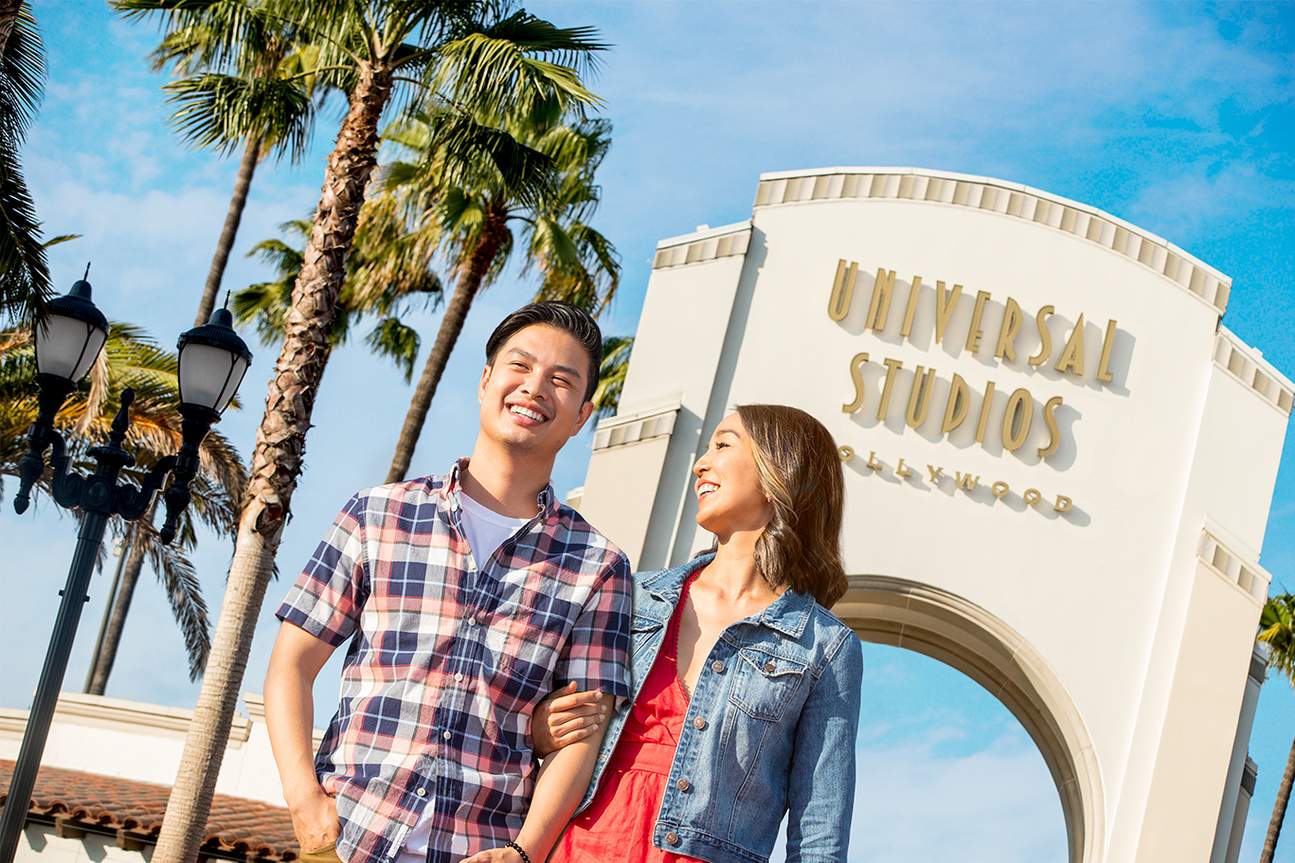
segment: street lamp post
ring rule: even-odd
[[[50,302],[47,319],[36,328],[38,416],[29,433],[28,450],[19,464],[20,486],[13,505],[20,515],[29,507],[31,489],[46,470],[46,452],[50,450],[51,494],[59,505],[82,513],[77,542],[20,751],[7,793],[0,828],[0,863],[13,862],[23,829],[37,773],[92,572],[109,518],[137,519],[144,514],[169,475],[172,480],[163,495],[167,514],[160,534],[165,543],[174,539],[180,516],[190,501],[189,485],[199,469],[199,445],[233,397],[251,362],[251,353],[232,328],[232,317],[226,309],[217,309],[206,324],[183,333],[178,343],[182,446],[177,454],[161,458],[139,486],[118,482],[121,469],[134,465],[134,458],[123,448],[134,392],[125,388],[106,444],[88,450],[97,467],[89,476],[72,470],[64,439],[54,426],[54,417],[94,363],[107,338],[107,321],[91,300],[91,285],[83,278],[65,295]]]

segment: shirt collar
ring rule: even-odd
[[[810,595],[787,589],[759,614],[753,621],[797,639],[803,634],[814,600]],[[653,574],[643,581],[643,587],[648,593],[672,606],[678,602],[684,580],[693,572],[708,564],[715,556],[714,551],[707,551],[676,567]]]
[[[451,511],[457,511],[461,509],[459,497],[462,492],[461,472],[469,465],[469,457],[463,457],[456,460],[441,486],[441,493]],[[554,518],[558,512],[558,504],[552,485],[547,483],[537,496],[536,501],[540,511],[547,520]]]

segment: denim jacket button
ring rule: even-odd
[[[764,663],[763,670],[767,673],[772,674],[776,669],[776,664],[771,660]]]
[[[665,834],[665,840],[669,845],[676,846],[679,844],[680,840],[679,834],[673,831],[672,831]]]
[[[714,660],[711,664],[710,668],[714,673],[718,674],[723,672],[725,667],[724,663],[719,660]]]
[[[685,778],[681,778],[676,782],[676,787],[682,792],[686,792],[690,789],[690,785],[689,781]]]
[[[704,718],[699,716],[693,719],[692,724],[695,729],[699,730],[703,730],[707,727],[707,723]]]

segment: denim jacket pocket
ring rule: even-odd
[[[753,718],[771,721],[780,719],[787,704],[791,701],[801,686],[807,669],[807,663],[781,656],[753,647],[739,648],[729,701]]]

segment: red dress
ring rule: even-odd
[[[621,731],[621,735],[588,808],[573,820],[549,858],[549,863],[703,863],[696,858],[659,850],[651,842],[689,702],[677,670],[677,647],[679,619],[693,577],[686,579],[680,597],[665,634],[663,645]]]

